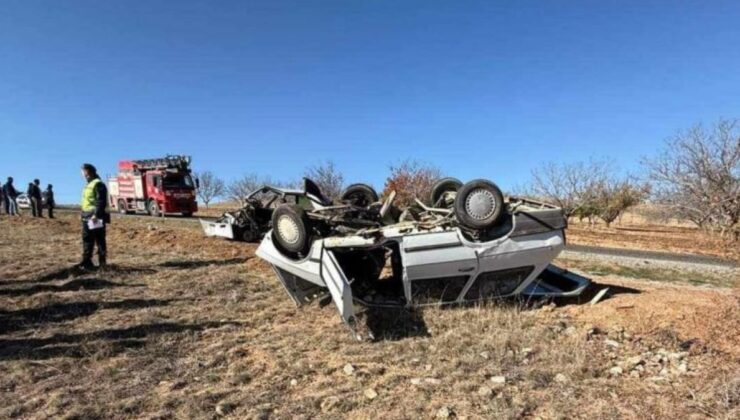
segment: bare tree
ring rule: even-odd
[[[385,196],[395,189],[396,193],[395,203],[401,206],[408,206],[414,202],[414,198],[418,198],[423,201],[428,201],[432,187],[435,182],[443,177],[442,172],[438,167],[412,160],[405,160],[398,164],[390,166],[390,173],[385,183],[383,194]]]
[[[578,210],[587,205],[594,197],[596,186],[606,181],[611,170],[611,162],[592,160],[588,162],[560,163],[550,162],[532,171],[532,189],[531,194],[561,207],[567,218],[575,215]],[[593,213],[586,212],[584,207],[581,217],[592,217]]]
[[[333,200],[339,198],[344,186],[344,176],[336,167],[333,161],[327,161],[317,165],[307,168],[305,172],[305,176],[315,182],[319,187],[322,193],[328,198]]]
[[[649,193],[649,187],[646,185],[639,185],[629,178],[619,179],[610,177],[603,180],[594,186],[594,191],[589,200],[583,207],[585,209],[591,209],[593,213],[604,221],[608,227],[628,209],[640,203],[646,198]]]
[[[230,182],[227,188],[227,192],[229,199],[244,205],[246,196],[253,191],[263,185],[263,182],[257,174],[252,173],[243,176]]]
[[[223,195],[226,190],[225,182],[210,171],[202,171],[204,172],[195,173],[195,176],[198,181],[197,195],[205,205],[207,209],[210,202],[214,199]]]
[[[691,221],[701,228],[720,232],[723,236],[728,234],[735,240],[740,239],[740,129],[736,120],[720,120],[708,130],[698,124],[668,140],[662,153],[655,158],[642,160],[648,171],[649,179],[655,184],[654,194],[657,201],[672,207],[678,217]]]

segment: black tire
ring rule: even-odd
[[[242,227],[241,236],[241,240],[248,243],[255,242],[259,239],[259,233],[254,231],[251,226],[247,226],[243,228]]]
[[[432,187],[430,195],[430,204],[434,206],[446,192],[450,192],[460,190],[458,189],[464,185],[458,178],[446,177],[448,178],[443,178],[437,181]]]
[[[454,205],[455,213],[457,220],[465,227],[478,230],[484,230],[493,227],[501,218],[504,208],[503,194],[496,184],[484,179],[477,179],[469,182],[465,184],[458,190]]]
[[[154,200],[150,200],[147,206],[147,210],[149,215],[156,217],[160,216],[160,211],[158,203]]]
[[[310,246],[309,229],[309,222],[304,210],[300,207],[294,204],[282,204],[274,210],[272,217],[273,238],[281,251],[286,252],[288,256],[295,257],[305,255],[308,251]]]
[[[121,214],[129,214],[129,212],[127,208],[125,200],[121,199],[119,199],[117,203],[118,209],[118,213]]]
[[[361,207],[367,207],[371,204],[378,201],[378,194],[372,187],[366,184],[359,183],[357,184],[352,184],[345,189],[341,196],[341,201],[348,202],[353,205]]]

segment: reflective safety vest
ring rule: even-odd
[[[94,212],[96,208],[97,196],[95,188],[98,183],[102,182],[99,178],[95,178],[88,183],[83,190],[81,198],[80,205],[82,212],[90,213]],[[109,210],[109,206],[106,199],[106,214]]]

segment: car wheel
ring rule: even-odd
[[[292,257],[306,254],[310,245],[309,241],[308,220],[304,210],[299,206],[292,204],[282,204],[275,209],[272,216],[273,236],[280,249]]]
[[[503,212],[504,203],[502,191],[493,183],[484,179],[479,179],[464,184],[458,191],[455,200],[454,207],[457,220],[464,226],[472,229],[481,230],[487,229],[495,225],[500,219]]]
[[[346,202],[359,207],[367,207],[371,204],[378,201],[378,194],[372,187],[366,184],[357,183],[359,184],[352,184],[345,189],[341,196],[341,201]]]
[[[160,214],[160,210],[158,204],[156,200],[150,200],[148,207],[148,212],[151,216],[158,217]]]
[[[247,242],[249,243],[254,242],[258,239],[258,235],[250,226],[246,226],[241,232],[241,237],[242,241]]]
[[[430,203],[432,206],[436,206],[445,193],[458,191],[457,190],[464,184],[459,180],[455,178],[449,177],[438,180],[432,187],[430,197]]]

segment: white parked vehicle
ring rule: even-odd
[[[28,196],[27,194],[23,193],[19,194],[16,198],[16,203],[19,209],[30,209],[31,207],[31,200]]]

